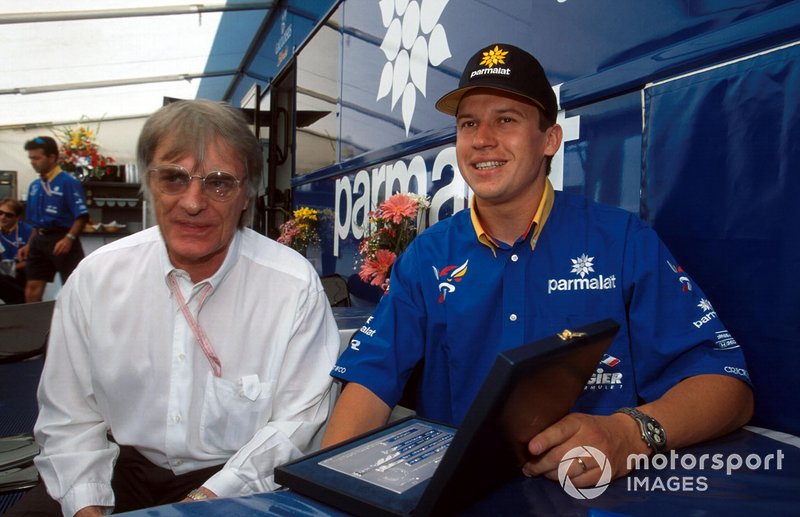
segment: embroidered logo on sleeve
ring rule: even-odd
[[[674,264],[668,261],[667,263],[674,273],[678,276],[678,280],[682,283],[682,292],[688,292],[692,290],[692,285],[690,279],[680,265]]]

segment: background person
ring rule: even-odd
[[[21,250],[20,259],[27,262],[27,282],[25,296],[28,302],[41,301],[47,283],[53,281],[57,271],[63,284],[84,256],[79,237],[89,217],[82,184],[71,175],[63,171],[58,164],[59,152],[57,142],[51,137],[41,136],[28,141],[24,146],[32,166],[41,177],[30,184],[26,206],[26,218],[35,229],[33,237]]]
[[[17,304],[25,302],[25,287],[26,283],[25,262],[18,259],[19,250],[29,241],[33,230],[31,226],[21,220],[24,212],[24,204],[13,198],[0,199],[0,245],[2,260],[2,271],[0,271],[0,298],[7,304]]]
[[[717,317],[703,293],[682,269],[653,231],[631,213],[553,189],[547,177],[550,161],[562,142],[562,130],[556,123],[557,101],[541,66],[533,56],[511,45],[493,44],[476,53],[468,62],[457,89],[438,100],[437,109],[456,116],[456,153],[460,172],[474,193],[470,207],[422,232],[394,264],[390,291],[382,297],[373,317],[353,339],[361,343],[344,351],[331,374],[348,383],[337,402],[322,445],[332,444],[385,423],[415,365],[424,361],[416,412],[433,420],[460,424],[498,352],[608,317],[622,325],[595,382],[587,384],[572,413],[529,440],[530,457],[522,472],[556,479],[558,466],[567,451],[578,446],[595,446],[609,458],[615,478],[626,473],[628,453],[646,453],[684,446],[724,434],[744,424],[752,414],[752,395],[741,350]],[[572,463],[569,473],[575,486],[594,486],[602,473],[595,462]]]
[[[140,169],[147,171],[144,188],[158,225],[101,247],[81,263],[57,299],[46,361],[38,394],[40,410],[34,433],[43,450],[35,461],[50,496],[59,502],[64,515],[100,515],[193,499],[244,495],[276,489],[272,468],[310,451],[328,413],[332,379],[326,374],[334,363],[339,344],[338,330],[320,280],[312,266],[298,253],[247,228],[262,169],[261,147],[238,109],[208,101],[182,101],[165,106],[148,119],[139,138],[137,156]],[[32,499],[58,513],[59,507],[39,487],[20,502]],[[17,516],[32,509],[22,506]]]

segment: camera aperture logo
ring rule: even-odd
[[[581,446],[569,450],[561,459],[558,469],[558,480],[565,492],[574,498],[579,499],[593,499],[601,495],[607,488],[612,476],[612,472],[611,467],[605,455],[599,450],[590,446]],[[594,487],[576,488],[567,474],[571,465],[578,460],[578,459],[587,458],[591,457],[597,464],[601,470],[601,475]]]

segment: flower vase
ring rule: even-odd
[[[306,248],[304,255],[314,267],[318,274],[322,276],[322,256],[321,249],[319,244],[309,244]]]

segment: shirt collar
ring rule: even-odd
[[[210,284],[214,290],[220,283],[227,273],[234,265],[239,255],[239,251],[243,230],[240,229],[235,232],[227,251],[226,256],[222,264],[216,272],[208,278],[198,283],[195,287]],[[168,278],[170,274],[174,272],[180,276],[184,276],[189,283],[189,275],[184,271],[177,268],[171,263],[163,236],[160,243],[161,251],[161,264],[164,281],[168,286]]]
[[[546,179],[545,189],[537,209],[528,227],[521,237],[524,239],[530,237],[530,241],[531,249],[534,250],[540,234],[553,207],[555,195],[554,190],[550,181]],[[496,249],[500,247],[496,240],[491,237],[484,229],[479,219],[475,205],[474,195],[470,201],[471,220],[475,230],[478,241],[490,248],[495,255]]]
[[[46,182],[51,182],[58,174],[62,172],[61,166],[57,165],[47,174]]]

